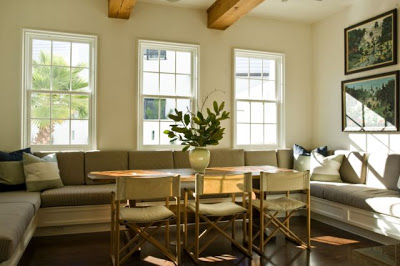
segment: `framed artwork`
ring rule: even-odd
[[[399,119],[399,71],[385,73],[344,81],[342,81],[342,130],[350,132],[361,132],[370,131],[375,132],[398,131]]]
[[[349,74],[377,68],[397,64],[397,9],[395,9],[372,18],[349,27],[344,30],[345,48],[345,75]]]

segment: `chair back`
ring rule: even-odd
[[[251,192],[252,190],[252,177],[251,173],[245,173],[243,174],[217,175],[210,175],[196,174],[195,187],[195,191],[197,195],[214,194],[236,193]]]
[[[179,174],[174,176],[162,176],[152,177],[146,176],[124,177],[120,177],[116,179],[116,200],[139,200],[152,199],[172,197],[180,197],[181,190],[180,187],[180,178]]]
[[[302,190],[310,188],[310,183],[309,170],[304,172],[284,172],[272,173],[260,172],[260,189],[264,191],[276,192],[285,191]]]

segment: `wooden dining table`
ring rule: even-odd
[[[164,169],[142,170],[127,170],[105,171],[98,171],[90,172],[88,176],[91,179],[96,182],[101,182],[108,181],[116,179],[120,177],[143,177],[147,176],[150,177],[172,175],[180,175],[181,179],[181,182],[195,182],[195,173],[193,169],[187,168],[181,168],[179,169]],[[273,166],[266,165],[262,166],[246,166],[224,167],[215,167],[207,168],[204,175],[218,175],[231,174],[252,173],[253,178],[259,178],[261,172],[275,173],[280,172],[295,171],[291,169],[280,168]]]

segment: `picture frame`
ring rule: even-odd
[[[385,73],[354,79],[342,81],[342,131],[347,132],[390,132],[399,130],[399,75],[400,71],[393,71]]]
[[[384,13],[346,28],[344,29],[345,51],[345,75],[382,67],[397,64],[397,9],[392,10]]]

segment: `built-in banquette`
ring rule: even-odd
[[[49,234],[61,234],[109,230],[110,212],[110,193],[114,188],[114,184],[94,182],[87,177],[91,171],[141,169],[159,169],[190,168],[187,152],[177,151],[97,151],[95,152],[59,152],[57,156],[60,174],[64,187],[38,192],[29,192],[21,191],[0,193],[0,261],[5,265],[12,265],[16,264],[34,233],[38,235]],[[392,237],[400,239],[400,196],[397,184],[400,173],[400,155],[367,154],[359,152],[335,151],[334,154],[346,154],[339,172],[344,183],[321,182],[313,181],[311,185],[312,207],[313,212]],[[292,169],[293,161],[292,150],[287,149],[262,151],[226,150],[211,150],[211,159],[209,167],[256,165],[269,165]],[[36,153],[40,158],[46,153]],[[195,186],[191,182],[183,186]]]

